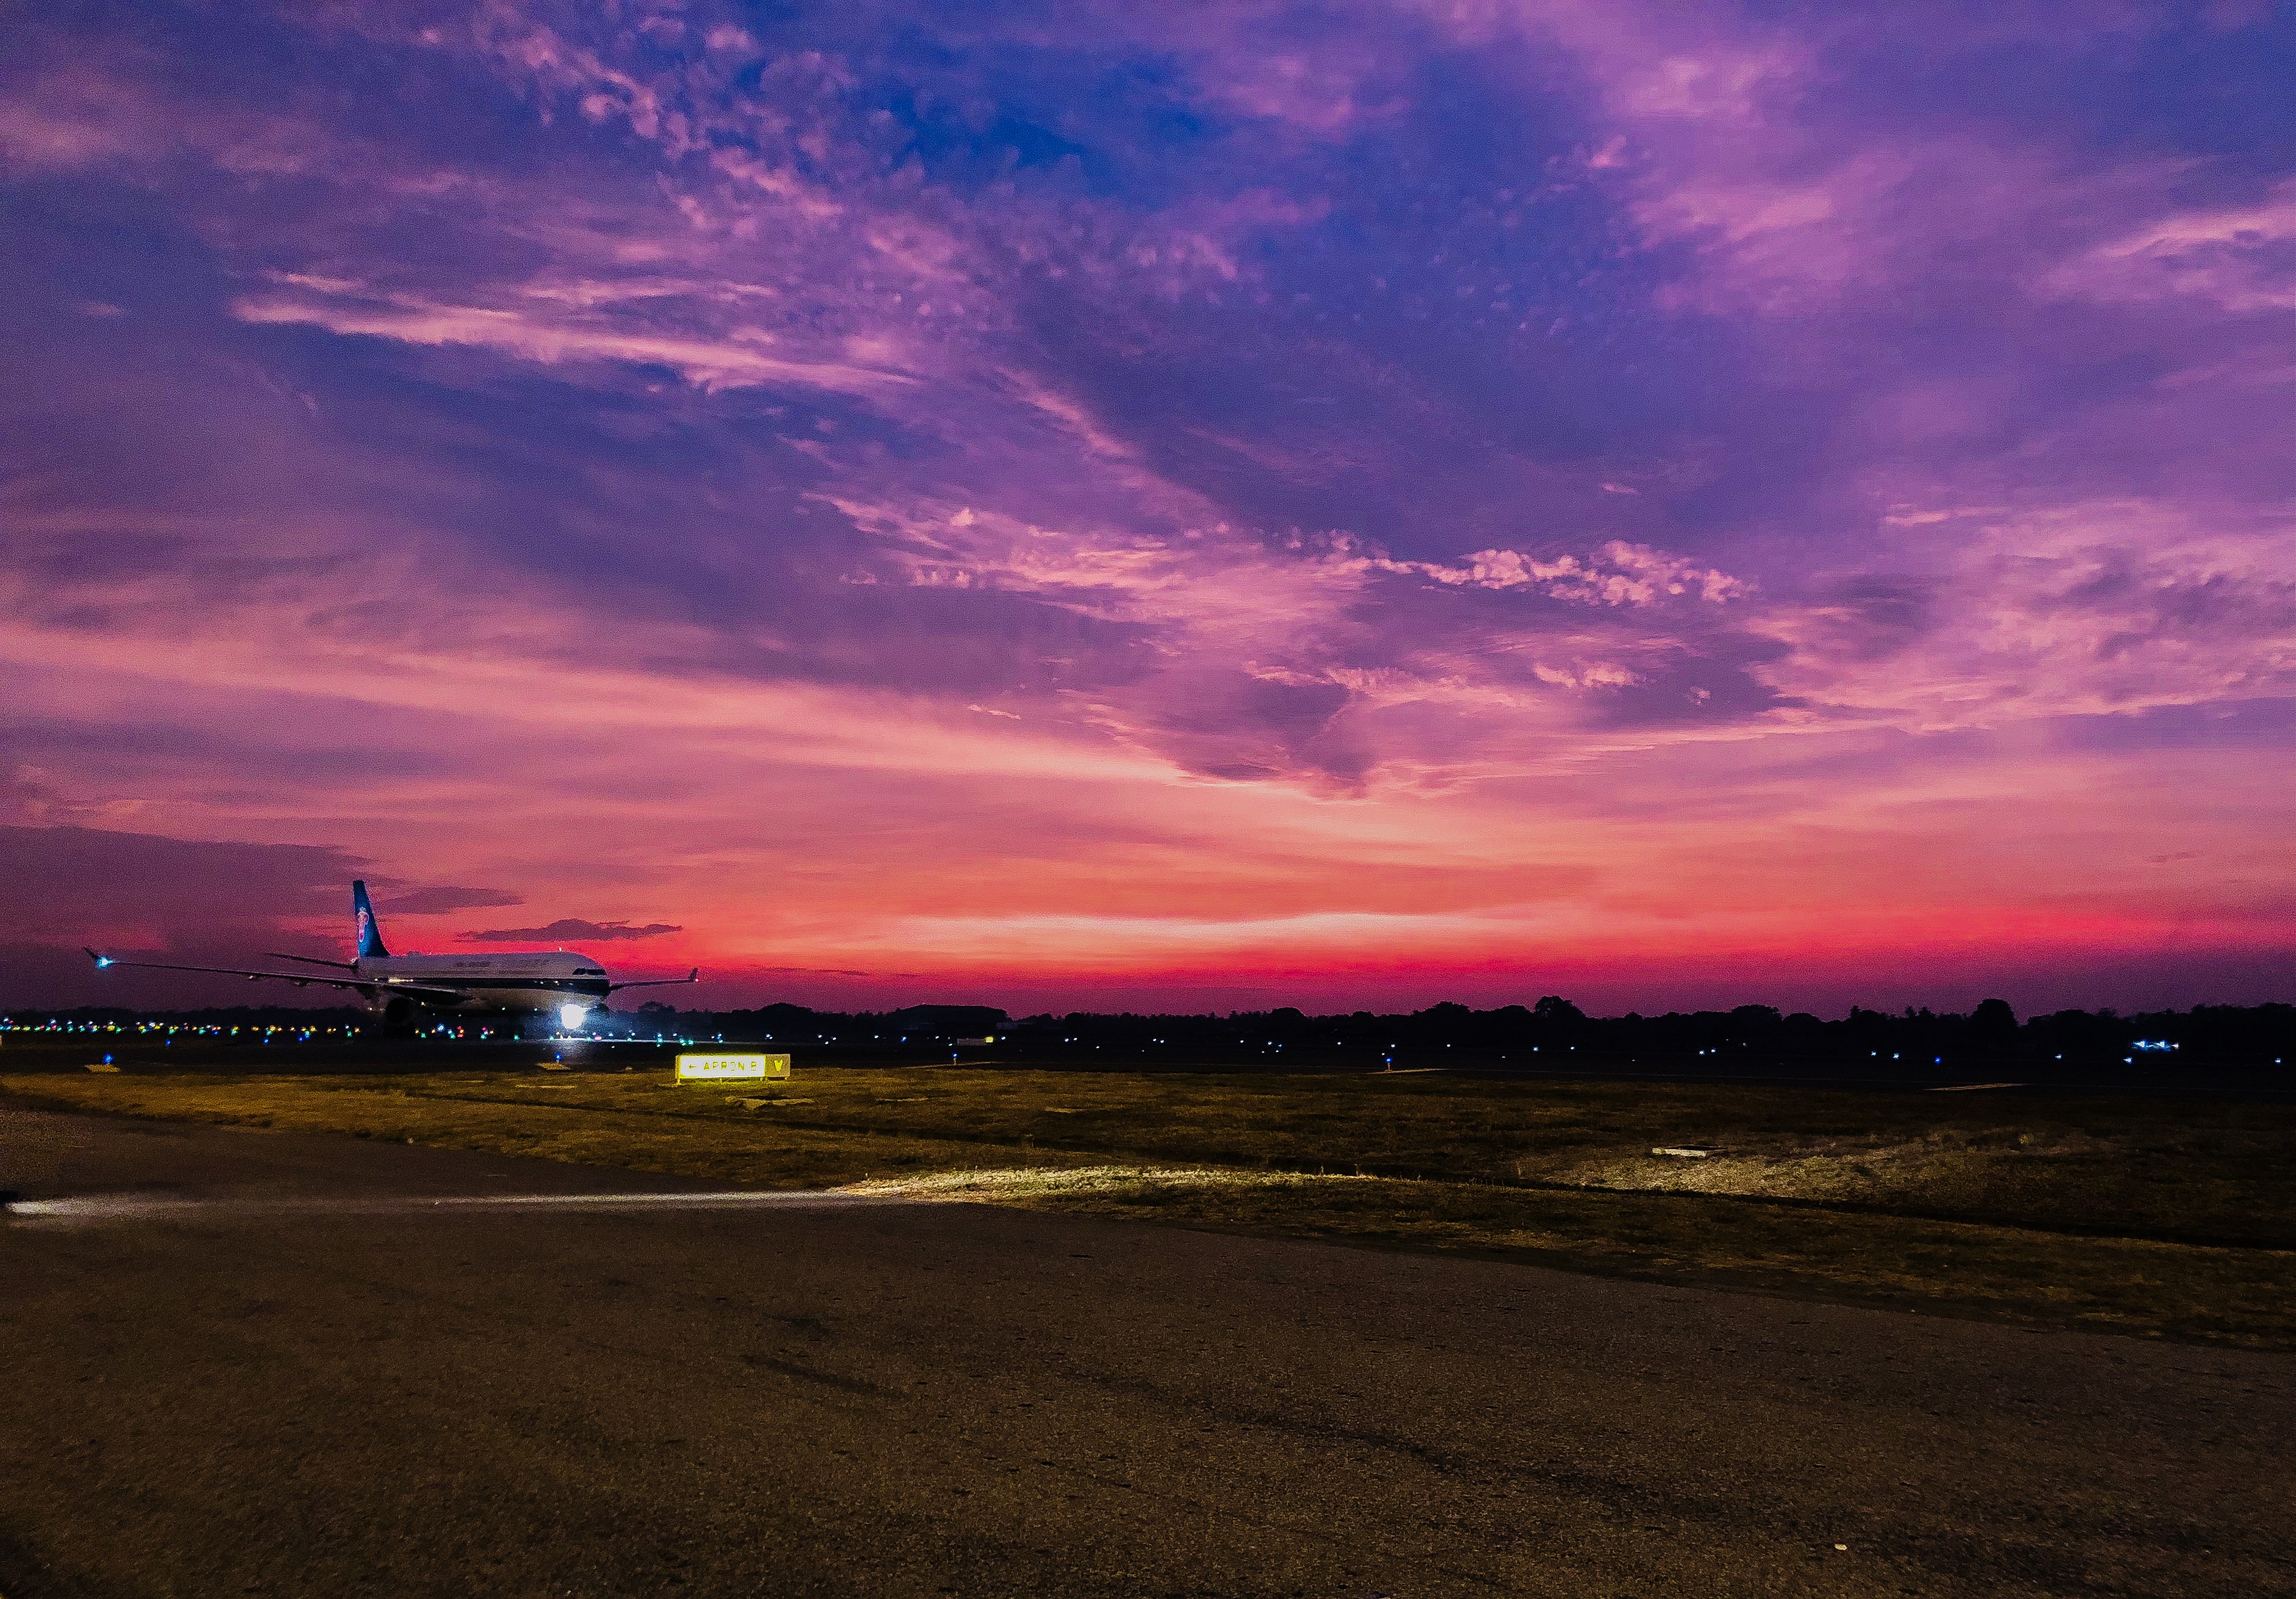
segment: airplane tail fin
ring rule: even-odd
[[[355,958],[389,957],[390,953],[383,942],[365,882],[356,880],[352,885],[355,922]]]

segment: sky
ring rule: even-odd
[[[690,1004],[984,1003],[1013,1009],[1380,1010],[1567,996],[1596,1013],[1723,1005],[2176,1005],[2296,999],[2296,10],[2271,4],[1939,0],[1838,6],[1627,0],[748,4],[714,0],[324,0],[281,7],[143,0],[19,12],[0,65],[0,1004],[248,1003],[242,983],[90,972],[79,946],[193,961],[343,948],[350,877],[368,879],[395,949],[588,948],[627,976],[704,969]]]

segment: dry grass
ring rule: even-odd
[[[556,1090],[562,1080],[240,1078],[0,1078],[0,1091],[42,1103],[111,1113],[331,1134],[709,1178],[768,1188],[812,1188],[976,1163],[979,1145],[897,1132],[857,1133],[806,1128],[760,1119],[724,1103],[725,1096],[685,1089],[663,1110],[641,1103],[598,1105]],[[1081,1164],[1085,1157],[1051,1154],[1046,1160]],[[504,1089],[522,1087],[529,1097],[509,1097]]]
[[[1461,1082],[1440,1078],[1188,1077],[980,1070],[815,1070],[764,1091],[676,1086],[657,1075],[465,1073],[400,1078],[35,1077],[0,1078],[0,1090],[96,1111],[348,1134],[781,1187],[848,1187],[1152,1220],[1197,1227],[1505,1255],[1578,1268],[2267,1348],[2296,1348],[2296,1195],[2286,1176],[2296,1118],[2287,1107],[1934,1098],[1741,1088]],[[1652,1146],[1705,1144],[1716,1152],[1697,1160],[1651,1156]]]
[[[813,1070],[775,1097],[807,1100],[771,1112],[783,1126],[1183,1162],[1458,1181],[1767,1196],[1989,1223],[2296,1248],[2296,1185],[2285,1176],[2296,1150],[2296,1106],[1870,1094],[1708,1086],[1461,1081],[1437,1076],[1296,1078],[938,1070],[905,1071]],[[712,1114],[723,1109],[704,1092],[634,1074],[568,1077],[566,1088],[536,1092],[531,1074],[428,1089],[472,1097],[540,1097],[601,1108]],[[1702,1160],[1652,1156],[1655,1145],[1712,1144]]]
[[[1171,1169],[1090,1168],[943,1174],[918,1184],[880,1184],[870,1187],[1218,1230],[1508,1256],[1575,1270],[2133,1334],[2271,1349],[2296,1349],[2296,1253],[2086,1237],[1884,1215],[1840,1214],[1668,1196],[1567,1193],[1390,1179]]]

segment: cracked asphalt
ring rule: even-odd
[[[685,1180],[334,1138],[0,1110],[0,1183],[28,1201],[0,1219],[0,1594],[8,1599],[121,1595],[2234,1595],[2296,1592],[2296,1367],[2286,1356],[2173,1346],[1582,1276],[1515,1264],[1226,1236],[970,1206],[721,1199]]]

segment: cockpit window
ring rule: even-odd
[[[577,968],[574,975],[582,976],[602,976],[605,975],[603,968]]]

